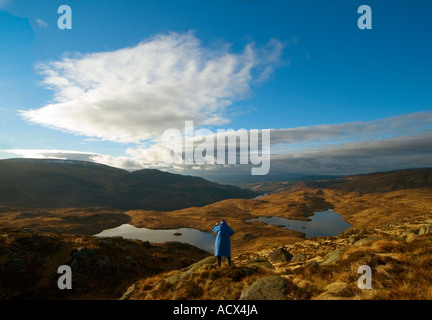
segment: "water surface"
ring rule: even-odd
[[[192,228],[184,228],[164,230],[165,229],[156,229],[138,228],[129,224],[124,224],[115,228],[105,230],[94,236],[101,237],[110,237],[121,236],[127,239],[135,239],[157,243],[162,243],[172,241],[176,241],[184,243],[187,243],[209,252],[213,252],[215,237],[212,233],[208,233]]]
[[[280,217],[259,217],[247,221],[260,221],[267,224],[276,225],[292,230],[304,233],[306,238],[309,238],[317,236],[334,236],[343,233],[348,228],[352,226],[344,221],[343,217],[330,209],[323,212],[315,212],[311,218],[310,216],[311,221],[307,221],[293,220]]]

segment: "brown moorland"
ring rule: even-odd
[[[104,267],[106,259],[117,266],[116,272],[132,262],[126,255],[136,262],[134,277],[122,277],[112,286],[107,285],[109,277],[100,277],[96,285],[80,285],[80,291],[72,298],[125,299],[360,299],[432,299],[432,194],[430,180],[431,170],[422,170],[418,173],[412,170],[400,172],[401,176],[394,172],[370,175],[370,185],[384,180],[382,192],[373,187],[365,190],[367,176],[361,176],[363,188],[352,189],[350,179],[344,178],[349,187],[324,186],[321,182],[299,184],[284,191],[253,200],[229,199],[203,206],[171,211],[130,210],[125,212],[109,209],[39,209],[3,208],[0,215],[0,224],[21,231],[1,230],[0,273],[11,272],[0,285],[7,289],[2,299],[42,297],[38,293],[59,276],[52,272],[59,256],[64,257],[63,262],[72,264],[77,252],[86,248],[97,251],[104,247],[102,254],[91,255],[98,258],[90,264],[81,263],[83,275],[89,281],[90,275],[102,272],[95,265]],[[209,232],[212,225],[222,218],[226,219],[235,231],[232,241],[234,267],[217,268],[209,253],[179,243],[159,245],[124,239],[101,239],[76,233],[96,234],[105,228],[126,223],[149,228],[170,228],[189,227]],[[352,226],[339,236],[305,239],[302,233],[249,220],[258,216],[278,216],[294,219],[307,220],[315,212],[330,209],[340,214]],[[36,289],[30,293],[10,289],[12,284],[25,280],[21,270],[38,263],[46,267],[30,270],[47,270],[48,261],[54,261],[48,272],[34,275]],[[372,267],[372,290],[362,290],[357,287],[358,269],[362,264]],[[154,248],[179,248],[162,252],[153,249],[152,259],[145,261],[137,254],[149,245]],[[32,243],[27,237],[48,237],[47,251]],[[282,249],[289,253],[287,259],[275,260],[272,253]],[[181,260],[182,250],[189,252],[189,259]],[[111,289],[107,291],[96,289],[104,286]],[[34,255],[20,254],[21,249]]]

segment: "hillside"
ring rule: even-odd
[[[172,210],[195,206],[201,206],[218,201],[230,198],[252,198],[258,194],[242,188],[222,185],[210,182],[198,177],[186,176],[148,169],[132,172],[89,162],[61,160],[11,159],[9,160],[0,160],[0,206],[15,206],[37,208],[83,207],[108,207],[126,210],[135,209],[162,210]]]
[[[394,228],[368,230],[352,228],[335,237],[320,237],[248,253],[236,256],[234,260],[234,266],[228,267],[225,261],[220,269],[216,265],[214,257],[208,257],[186,268],[140,279],[128,291],[127,298],[134,300],[254,300],[432,300],[432,274],[430,266],[432,262],[432,233],[423,233],[421,224],[403,225],[395,232]],[[358,268],[363,265],[369,266],[372,271],[372,288],[362,290],[358,285],[359,277]]]
[[[190,207],[172,211],[140,210],[127,211],[101,208],[23,209],[11,207],[0,207],[0,299],[127,299],[136,300],[243,299],[298,300],[343,299],[431,299],[432,200],[428,168],[357,176],[331,181],[326,189],[321,182],[300,184],[283,192],[275,193],[256,199],[228,199],[199,207]],[[136,240],[131,241],[120,238],[98,238],[91,235],[104,229],[127,223],[140,227],[155,229],[194,228],[206,232],[221,218],[226,219],[235,232],[231,240],[234,266],[217,268],[211,253],[178,243],[155,244]],[[314,213],[329,208],[338,213],[352,226],[337,236],[305,238],[303,233],[276,226],[250,220],[259,216],[277,216],[306,221]],[[150,170],[121,176],[115,180],[123,185],[145,192],[146,188],[160,190],[165,185],[172,186],[184,182],[181,177]],[[64,263],[73,267],[75,290],[57,295],[55,267]],[[372,267],[372,291],[357,288],[358,268],[361,264]],[[358,192],[368,188],[378,192]],[[192,179],[189,184],[206,182]],[[143,175],[154,178],[143,179]]]
[[[317,181],[303,182],[293,188],[297,188],[303,186],[316,189],[323,188],[350,192],[369,193],[381,193],[409,189],[414,189],[427,188],[432,189],[432,168],[421,168],[417,169],[409,169],[392,171],[350,176],[324,181]]]
[[[321,237],[282,244],[274,244],[262,249],[253,248],[233,257],[233,266],[228,267],[224,259],[222,267],[217,267],[215,258],[208,253],[189,245],[176,242],[156,244],[138,240],[129,240],[118,238],[100,238],[76,235],[62,235],[0,228],[0,300],[13,299],[48,300],[78,299],[181,300],[332,300],[336,299],[363,300],[428,300],[432,299],[432,274],[430,266],[432,262],[432,218],[419,220],[415,223],[401,223],[389,227],[373,229],[350,228],[340,235],[332,237]],[[70,265],[73,273],[73,289],[61,291],[57,287],[57,268],[61,265]],[[372,290],[363,290],[358,287],[358,267],[365,264],[372,268]]]
[[[408,169],[347,176],[338,176],[332,177],[328,176],[318,177],[307,177],[283,181],[261,182],[246,184],[242,185],[249,189],[262,194],[267,193],[276,193],[309,189],[331,189],[349,192],[372,193],[378,193],[389,192],[408,189],[418,189],[425,188],[432,189],[432,168],[420,168],[416,169]]]
[[[0,229],[0,300],[11,299],[27,300],[86,299],[118,299],[130,285],[139,279],[165,272],[185,267],[209,255],[210,254],[191,245],[174,242],[161,244],[151,244],[147,242],[127,240],[119,238],[99,238],[90,236],[72,235],[63,235],[47,233],[38,233],[30,230],[22,231],[15,229]],[[73,290],[59,290],[56,283],[60,276],[56,271],[60,265],[67,265],[71,267],[73,275]]]

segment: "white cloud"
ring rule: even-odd
[[[192,120],[197,125],[221,125],[230,122],[225,109],[235,101],[248,95],[253,78],[267,77],[283,49],[277,40],[272,40],[264,50],[256,49],[251,43],[239,54],[232,53],[225,47],[219,51],[211,51],[201,46],[200,42],[190,33],[159,35],[132,47],[114,51],[71,56],[66,56],[60,61],[47,62],[38,66],[39,71],[44,76],[43,85],[52,90],[54,94],[53,102],[38,109],[19,112],[26,120],[56,129],[85,136],[118,142],[134,143],[153,138],[169,128],[182,128],[185,120]]]
[[[88,161],[92,161],[91,158],[98,154],[94,153],[85,152],[66,150],[57,150],[35,149],[3,149],[2,151],[8,153],[17,155],[24,158],[43,159],[62,159],[75,160]]]
[[[37,23],[39,27],[44,28],[48,28],[49,26],[44,20],[38,18],[36,19],[36,23]]]

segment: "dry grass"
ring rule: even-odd
[[[109,290],[113,292],[131,286],[131,278],[138,280],[131,299],[214,299],[219,300],[239,298],[242,291],[259,278],[271,274],[282,275],[287,281],[286,299],[369,299],[432,300],[432,234],[419,235],[417,230],[431,218],[432,198],[429,190],[424,189],[371,194],[324,189],[320,190],[304,190],[270,196],[256,200],[231,199],[198,208],[191,208],[170,212],[143,211],[115,212],[108,211],[99,215],[97,211],[84,211],[77,213],[73,210],[34,212],[4,212],[0,220],[10,226],[27,227],[34,223],[36,231],[46,228],[89,232],[89,221],[97,228],[104,228],[106,223],[115,224],[126,219],[135,225],[156,228],[192,227],[208,232],[210,226],[222,217],[228,220],[236,233],[232,239],[233,256],[236,266],[218,268],[213,265],[206,265],[196,270],[188,277],[172,283],[165,280],[179,271],[163,272],[174,269],[173,260],[184,266],[194,263],[192,258],[184,260],[174,247],[165,252],[161,246],[151,253],[152,261],[147,261],[142,252],[136,252],[135,261],[152,271],[150,276],[142,275],[140,268],[136,268],[136,275],[128,275],[128,283],[119,283],[120,289],[111,284]],[[278,215],[305,219],[316,208],[330,205],[350,223],[355,225],[340,236],[305,239],[298,233],[274,226],[245,222],[257,215]],[[30,252],[28,258],[38,266],[35,251],[44,259],[41,265],[54,264],[61,260],[69,263],[73,248],[81,246],[92,247],[92,243],[79,236],[72,236],[74,241],[61,243],[63,250],[56,248],[47,240],[47,245],[32,252],[29,247],[24,249]],[[246,265],[252,259],[268,258],[269,252],[281,246],[286,247],[292,254],[301,253],[306,257],[303,262],[274,264],[276,271]],[[25,241],[11,234],[0,234],[0,249],[7,250],[7,255],[0,253],[0,272],[11,258],[10,254],[25,245]],[[372,267],[372,290],[360,290],[357,285],[359,277],[357,270],[362,264]],[[319,265],[310,262],[322,260],[327,253],[340,248],[345,249],[340,261],[332,265]],[[110,260],[115,268],[123,272],[124,249],[131,249],[132,245],[122,244],[123,248],[118,247],[114,257]],[[22,283],[33,280],[34,275],[29,274],[29,279],[20,279]],[[103,255],[113,254],[103,250]],[[109,281],[109,277],[105,277],[102,281]]]

